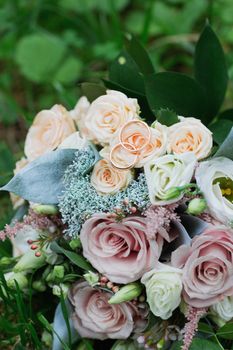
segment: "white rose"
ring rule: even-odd
[[[196,171],[196,178],[197,184],[200,189],[204,195],[210,212],[212,216],[221,222],[227,225],[231,226],[233,223],[233,161],[227,158],[223,157],[218,157],[212,159],[208,161],[202,162],[199,166]]]
[[[91,135],[85,135],[87,138],[96,143],[104,144],[108,144],[111,140],[113,135],[122,125],[128,121],[138,118],[139,108],[137,101],[137,99],[129,98],[124,94],[118,91],[108,90],[106,95],[101,96],[92,102],[85,117],[83,121],[83,128]]]
[[[37,230],[28,225],[27,225],[17,232],[16,236],[11,240],[13,247],[13,256],[15,257],[20,256],[26,253],[31,250],[29,245],[28,242],[29,239],[34,241],[38,239],[39,237],[39,233],[41,233]]]
[[[133,178],[131,170],[119,170],[113,167],[109,161],[105,159],[102,159],[97,162],[94,167],[91,177],[91,183],[98,193],[103,194],[114,194],[123,189],[127,187],[132,179]]]
[[[233,317],[233,296],[227,296],[222,300],[212,306],[211,305],[210,312],[212,314],[217,323],[219,323],[222,325],[227,322],[231,320]]]
[[[83,138],[81,137],[79,132],[75,132],[69,136],[60,144],[58,148],[61,149],[81,149],[85,148],[88,144],[88,142],[86,138]]]
[[[190,183],[193,175],[196,163],[196,159],[193,153],[184,153],[186,154],[174,155],[166,155],[154,160],[147,163],[144,167],[145,174],[151,203],[157,205],[163,205],[175,202],[181,198],[182,198],[182,193],[175,198],[167,199],[167,191],[175,187],[179,187]]]
[[[180,121],[179,123],[176,123],[169,127],[168,132],[169,135],[168,140],[169,140],[168,147],[168,153],[181,154],[187,152],[192,152],[196,155],[197,159],[203,159],[209,155],[212,148],[213,144],[212,134],[210,130],[202,124],[200,120],[195,118],[189,118],[179,117]]]
[[[158,268],[156,268],[144,274],[141,281],[146,287],[147,301],[153,314],[165,320],[172,316],[172,312],[178,307],[181,301],[182,283],[182,270],[163,264],[159,264]]]

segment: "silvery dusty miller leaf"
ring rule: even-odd
[[[4,187],[0,188],[1,191],[7,191],[12,192],[27,200],[35,203],[52,204],[58,203],[58,198],[61,194],[63,190],[63,182],[62,180],[66,169],[73,161],[76,149],[59,149],[45,154],[30,163],[11,179]]]

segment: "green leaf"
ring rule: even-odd
[[[214,156],[215,157],[226,157],[232,160],[233,160],[233,151],[232,153],[233,147],[233,126],[231,130],[229,133],[226,138],[217,151]]]
[[[157,113],[156,118],[158,122],[165,125],[170,126],[178,122],[180,122],[179,121],[178,117],[176,113],[168,109],[160,109]]]
[[[139,70],[139,68],[135,62],[127,52],[123,51],[122,52],[122,53],[118,56],[116,60],[114,60],[109,69],[109,80],[114,82],[126,88],[140,93],[145,94],[144,81],[142,75]]]
[[[54,252],[59,253],[64,255],[74,264],[84,270],[91,271],[95,270],[93,268],[87,261],[83,256],[71,251],[69,251],[65,249],[58,245],[58,243],[54,241],[54,242],[51,243],[50,247]]]
[[[215,334],[211,326],[206,323],[202,322],[199,322],[198,327],[198,331],[206,334],[213,335]]]
[[[92,102],[97,98],[102,95],[105,95],[106,93],[106,88],[103,86],[99,84],[93,83],[85,82],[81,84],[81,90],[83,95],[86,96],[89,102]]]
[[[23,74],[30,80],[34,82],[45,82],[51,80],[51,74],[55,73],[64,56],[66,52],[66,47],[61,39],[55,36],[48,34],[30,34],[30,35],[23,37],[18,43],[16,47],[16,54],[15,58]]]
[[[150,58],[147,52],[140,42],[136,38],[131,35],[127,34],[126,36],[126,40],[125,45],[127,51],[132,58],[136,63],[139,68],[139,71],[144,74],[153,74],[154,72],[154,68]]]
[[[204,114],[205,108],[205,99],[203,91],[199,84],[193,79],[183,74],[172,72],[164,72],[160,73],[149,75],[145,77],[146,95],[150,106],[153,112],[157,113],[159,109],[163,108],[167,108],[174,111],[179,115],[190,117],[200,117]]]
[[[221,119],[227,119],[233,121],[233,109],[228,109],[224,111],[219,114],[218,118]]]
[[[68,57],[58,70],[55,76],[54,80],[64,84],[67,84],[71,83],[75,81],[79,78],[83,65],[81,61],[76,58],[72,57]]]
[[[233,323],[228,323],[226,324],[217,331],[217,336],[222,337],[220,338],[226,339],[233,340]]]
[[[219,345],[210,341],[203,339],[198,338],[194,338],[194,339],[190,348],[190,350],[222,350],[222,347]]]
[[[219,145],[221,145],[223,143],[230,131],[233,126],[233,121],[226,119],[223,119],[219,120],[207,127],[212,131],[214,141]]]
[[[207,102],[207,107],[205,115],[205,121],[211,121],[217,114],[222,104],[224,99],[228,81],[227,67],[226,65],[224,53],[220,43],[216,35],[209,24],[206,25],[202,33],[196,46],[195,55],[195,61],[194,65],[195,71],[195,77],[197,81],[201,84],[205,91]]]

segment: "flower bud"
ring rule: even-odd
[[[197,215],[201,214],[207,207],[207,205],[205,199],[201,198],[194,198],[189,202],[187,212],[188,214]]]
[[[53,273],[55,278],[60,279],[62,279],[64,277],[64,273],[65,271],[64,266],[60,265],[56,265],[55,267],[54,265]]]
[[[52,293],[53,291],[53,295],[55,295],[59,297],[60,297],[62,293],[64,297],[66,297],[68,293],[69,289],[69,285],[62,283],[58,284],[60,285],[54,285],[53,288]]]
[[[42,253],[40,257],[35,256],[35,252],[31,250],[29,251],[23,255],[15,266],[13,270],[15,272],[21,272],[21,271],[37,269],[45,265],[46,256]]]
[[[16,288],[16,282],[21,290],[27,288],[28,284],[28,281],[24,273],[19,273],[21,272],[16,273],[14,272],[11,272],[4,274],[5,279],[8,287],[14,289]]]
[[[81,247],[81,242],[79,238],[75,239],[72,239],[69,243],[70,246],[72,250],[74,250]]]
[[[45,215],[56,215],[58,212],[58,208],[56,206],[52,205],[43,205],[39,204],[34,206],[33,207],[33,211],[38,214]]]
[[[34,281],[32,284],[33,289],[34,289],[40,292],[44,292],[46,289],[46,285],[41,281]]]
[[[89,272],[83,275],[83,276],[85,279],[90,285],[91,286],[93,287],[98,284],[99,280],[99,276],[98,274],[91,271],[89,271]]]
[[[9,265],[16,260],[14,258],[6,257],[2,257],[0,260],[0,266],[5,266]]]
[[[108,302],[110,303],[108,304],[117,304],[122,302],[129,301],[138,297],[141,293],[143,289],[143,285],[137,282],[133,282],[135,283],[130,283],[122,287],[116,294],[112,296]]]
[[[47,348],[51,349],[52,348],[53,338],[51,334],[46,330],[44,330],[42,334],[42,335],[41,339],[43,343],[47,346]]]

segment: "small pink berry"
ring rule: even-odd
[[[113,286],[112,289],[113,292],[116,293],[119,291],[119,287],[117,286]]]
[[[108,278],[106,276],[102,276],[100,280],[102,283],[107,283],[108,282]]]
[[[130,210],[130,212],[134,214],[135,212],[136,214],[137,208],[135,207],[131,207]]]
[[[30,246],[33,242],[33,240],[29,239],[28,238],[27,242]]]
[[[41,256],[41,252],[36,252],[35,255],[36,257],[40,257]]]
[[[31,247],[32,250],[34,250],[38,248],[38,246],[34,244],[32,244]]]
[[[113,287],[113,283],[109,281],[107,284],[107,287],[110,289],[114,288]]]

